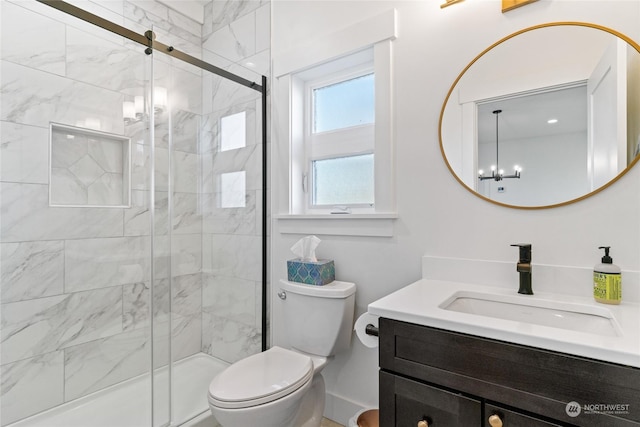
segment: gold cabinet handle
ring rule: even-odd
[[[429,427],[428,424],[429,423],[425,420],[422,420],[418,422],[417,427]]]
[[[502,427],[503,425],[502,419],[501,419],[499,415],[495,414],[492,414],[488,419],[488,421],[491,427]]]

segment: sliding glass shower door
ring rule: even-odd
[[[154,50],[152,54],[154,119],[153,134],[155,157],[155,228],[154,245],[156,293],[155,301],[160,301],[167,310],[155,312],[152,319],[154,343],[153,357],[154,361],[153,384],[154,426],[180,423],[203,411],[202,404],[207,395],[205,390],[198,391],[194,401],[193,392],[185,392],[183,384],[188,387],[193,381],[175,375],[174,363],[202,352],[202,211],[200,137],[202,122],[202,70]],[[152,38],[160,38],[164,34],[161,29],[154,29]]]
[[[157,223],[154,247],[157,253],[170,253],[171,262],[155,270],[160,279],[168,279],[170,291],[168,324],[157,318],[154,324],[154,343],[163,342],[169,337],[168,346],[154,347],[154,357],[160,365],[169,359],[170,387],[163,382],[154,382],[154,405],[157,425],[168,417],[175,423],[189,419],[207,408],[206,391],[216,371],[213,365],[223,366],[263,350],[264,217],[263,96],[260,90],[215,74],[208,69],[185,62],[166,54],[171,48],[158,48],[153,53],[153,90],[156,106],[154,133],[156,156],[165,166],[156,163],[156,195],[167,202],[155,205],[156,218],[168,218]],[[220,58],[197,46],[182,46],[204,58],[220,62]],[[154,38],[171,40],[171,36],[157,29]],[[189,378],[194,375],[202,380],[201,392]],[[245,76],[259,80],[260,76],[245,70]],[[204,371],[190,371],[200,364],[205,367]],[[168,394],[171,404],[168,408],[163,405]],[[195,393],[200,399],[188,398]]]
[[[149,205],[152,148],[149,129],[151,117],[148,110],[150,87],[150,59],[138,44],[36,2],[2,2],[2,40],[0,133],[2,142],[0,179],[1,323],[1,425],[6,425],[138,377],[136,405],[126,406],[128,426],[149,425],[150,400],[151,308],[152,265],[151,220]]]
[[[65,11],[34,0],[1,1],[0,123],[0,426],[132,427],[177,425],[207,410],[206,387],[216,373],[230,363],[264,349],[266,277],[264,115],[264,79],[203,49],[197,26],[177,37],[160,18],[158,27],[150,22],[151,14],[135,24],[126,15],[137,16],[136,6],[127,2],[119,17],[113,3],[85,2],[90,11],[147,34],[141,40],[120,34],[117,25],[107,20],[95,25],[84,11],[72,7]],[[157,41],[176,43],[175,48]]]

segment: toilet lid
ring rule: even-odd
[[[237,408],[253,406],[270,402],[278,399],[291,393],[310,381],[313,375],[313,363],[310,357],[275,346],[267,351],[250,356],[231,365],[215,377],[209,386],[209,399],[217,406],[228,408]]]

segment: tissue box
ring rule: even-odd
[[[315,262],[304,261],[299,258],[287,261],[288,280],[289,281],[321,286],[321,285],[325,285],[335,280],[335,269],[333,260],[319,260]]]

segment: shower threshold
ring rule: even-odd
[[[11,424],[5,427],[151,427],[150,409],[151,405],[151,395],[150,375],[147,373],[45,411]],[[174,425],[179,425],[209,411],[207,396],[208,386],[214,376],[228,366],[227,363],[203,353],[199,353],[174,363],[172,385],[174,392],[172,396]],[[156,426],[166,425],[168,417],[168,368],[156,369],[154,389],[157,390],[155,401]]]

